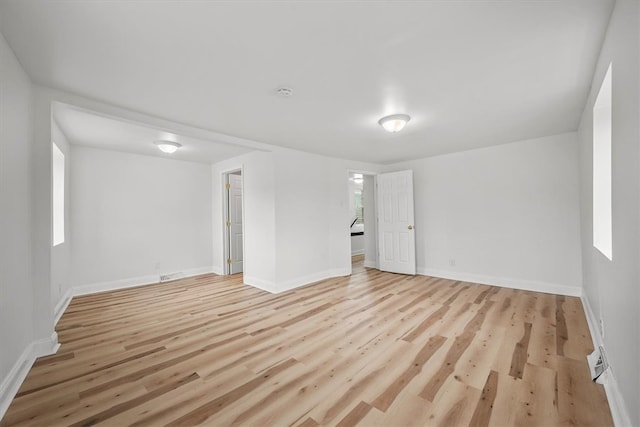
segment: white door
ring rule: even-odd
[[[414,204],[412,170],[402,171],[377,175],[378,225],[379,263],[380,270],[398,273],[415,275],[416,271],[415,254]]]
[[[228,260],[229,268],[229,274],[235,274],[243,271],[243,235],[242,212],[243,208],[242,203],[242,176],[238,174],[228,174],[228,181],[227,189],[228,199],[228,220],[227,224],[228,228],[229,246]]]

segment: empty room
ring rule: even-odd
[[[0,427],[9,426],[557,426],[640,426],[640,69],[640,3],[636,0],[426,1],[0,0]]]

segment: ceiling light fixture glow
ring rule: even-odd
[[[357,184],[361,184],[363,181],[363,174],[358,173],[354,173],[352,176],[352,180]]]
[[[171,154],[175,152],[178,148],[182,147],[182,145],[176,142],[170,141],[160,140],[162,141],[156,141],[155,143],[160,150],[165,153]]]
[[[382,118],[377,122],[387,131],[393,133],[401,131],[410,120],[410,116],[406,114],[394,114]]]

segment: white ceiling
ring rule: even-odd
[[[614,0],[468,1],[76,1],[0,0],[0,29],[34,81],[128,109],[225,134],[337,157],[384,163],[463,150],[575,130],[589,90],[592,74]],[[389,135],[376,124],[381,115],[407,113],[414,117],[402,133]],[[291,99],[275,96],[275,89],[283,84],[295,90]]]
[[[211,164],[252,151],[252,149],[230,144],[196,138],[131,121],[111,117],[74,107],[66,104],[56,103],[53,110],[54,119],[70,143],[84,146],[180,160],[206,163]],[[180,143],[182,147],[173,154],[167,154],[160,151],[154,143],[158,140],[168,140]]]

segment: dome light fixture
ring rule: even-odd
[[[394,114],[382,118],[377,122],[387,131],[393,133],[401,131],[410,120],[410,116],[406,114]]]
[[[161,140],[160,141],[156,141],[155,144],[161,151],[165,153],[170,154],[174,153],[178,148],[182,147],[182,145],[173,141]]]

